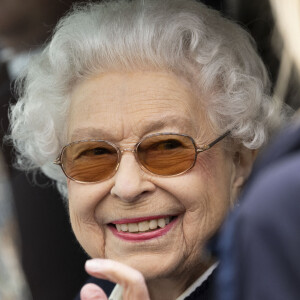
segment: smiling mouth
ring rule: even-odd
[[[174,221],[178,217],[176,216],[167,216],[165,217],[154,218],[147,220],[142,220],[138,222],[137,221],[133,222],[126,222],[126,220],[122,220],[111,223],[108,224],[108,226],[112,227],[118,231],[116,232],[127,233],[144,233],[156,231],[156,230],[165,228],[168,225]]]

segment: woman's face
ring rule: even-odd
[[[69,202],[71,222],[76,236],[82,246],[91,257],[105,257],[125,263],[141,271],[148,280],[156,277],[171,278],[198,269],[205,243],[220,225],[233,197],[236,193],[234,185],[235,179],[235,165],[229,153],[224,150],[221,142],[209,150],[199,154],[195,166],[185,174],[173,177],[161,177],[145,173],[139,166],[132,152],[123,152],[119,168],[113,177],[103,182],[91,184],[82,184],[68,179]],[[191,92],[190,85],[169,72],[134,72],[132,73],[107,73],[83,82],[74,89],[71,99],[71,107],[68,120],[68,142],[89,139],[104,139],[114,143],[122,149],[132,148],[142,138],[152,133],[169,132],[186,134],[192,137],[199,146],[211,142],[216,138],[199,103]],[[145,227],[159,217],[171,216],[173,221],[162,230],[158,230],[146,238],[136,239],[127,233],[117,234],[114,223],[126,223],[128,228],[136,228],[135,222],[144,221]]]

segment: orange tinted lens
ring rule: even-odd
[[[142,141],[137,150],[137,155],[140,162],[146,169],[155,174],[167,176],[176,175],[184,172],[191,168],[194,165],[196,157],[196,148],[191,138],[186,136],[174,135],[159,135],[157,136],[152,136],[147,138]]]
[[[98,141],[82,141],[84,142],[73,143],[66,147],[62,155],[62,162],[63,168],[67,176],[78,181],[85,182],[98,182],[110,178],[114,173],[117,167],[118,163],[118,153],[116,148],[106,142]]]

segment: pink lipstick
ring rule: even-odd
[[[109,230],[117,237],[123,240],[129,241],[132,242],[139,242],[148,240],[160,237],[164,235],[171,230],[173,226],[177,223],[178,218],[177,217],[165,216],[155,216],[150,217],[146,217],[130,219],[123,219],[115,221],[109,224],[108,225]],[[137,232],[133,233],[133,232],[119,230],[117,229],[115,224],[130,224],[135,223],[156,220],[160,220],[164,218],[169,218],[170,220],[168,224],[167,224],[162,228],[157,227],[157,228],[146,231]]]

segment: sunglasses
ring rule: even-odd
[[[130,152],[134,153],[136,159],[142,169],[153,174],[161,176],[176,176],[185,173],[195,165],[198,153],[208,150],[228,135],[231,131],[228,131],[209,144],[198,147],[192,137],[183,134],[169,133],[158,133],[147,136],[143,138],[135,145],[133,149],[121,149],[111,142],[104,140],[84,140],[73,142],[63,147],[60,154],[53,164],[60,165],[65,175],[72,180],[82,183],[97,183],[109,179],[117,172],[123,152]]]

